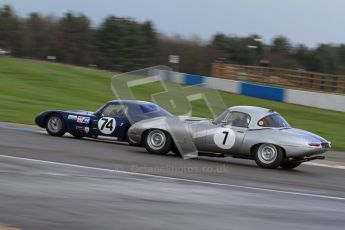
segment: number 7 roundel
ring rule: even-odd
[[[233,147],[235,143],[236,138],[235,133],[232,129],[228,128],[220,128],[216,130],[214,134],[214,141],[216,145],[220,148],[225,149],[229,149]]]
[[[108,135],[114,132],[114,131],[116,127],[116,120],[114,118],[108,117],[102,117],[98,122],[98,129],[104,134]]]

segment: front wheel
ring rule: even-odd
[[[272,144],[265,144],[267,143],[257,146],[254,150],[254,157],[257,164],[259,166],[263,168],[273,169],[279,167],[283,161],[284,157],[284,154],[282,149]]]
[[[48,133],[52,136],[62,136],[65,134],[66,130],[63,118],[59,115],[57,114],[53,114],[49,116],[48,117],[46,120],[46,126],[45,126]]]
[[[166,154],[171,150],[172,144],[171,138],[168,133],[165,132],[161,130],[155,129],[156,130],[151,130],[145,133],[143,138],[145,147],[148,152],[156,154]]]
[[[301,162],[291,161],[285,161],[287,162],[283,162],[280,166],[281,168],[286,169],[293,169],[297,167],[301,164]]]

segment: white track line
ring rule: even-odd
[[[188,179],[176,178],[174,177],[162,176],[150,174],[134,172],[118,170],[93,167],[74,164],[65,163],[49,161],[35,159],[18,157],[4,155],[0,155],[0,158],[5,158],[18,160],[22,160],[30,162],[50,164],[59,166],[63,166],[79,168],[96,170],[106,172],[110,172],[138,176],[142,176],[162,179],[169,180],[180,181],[194,183],[219,186],[236,188],[253,190],[258,191],[272,192],[277,193],[293,195],[312,197],[319,198],[345,201],[345,197],[341,197],[322,195],[309,193],[297,192],[265,188],[246,186],[232,184],[228,184],[213,182],[203,181]]]
[[[345,166],[343,165],[332,165],[316,162],[306,162],[302,164],[308,165],[322,167],[332,168],[339,169],[345,169]]]

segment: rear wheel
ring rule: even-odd
[[[166,154],[171,150],[172,144],[171,138],[169,134],[161,130],[155,129],[156,130],[151,130],[145,133],[144,136],[144,145],[147,151],[151,153],[158,154]]]
[[[257,146],[254,150],[254,157],[257,164],[259,166],[263,168],[273,169],[279,167],[283,161],[284,157],[284,154],[282,149],[272,144],[268,144],[267,143]]]
[[[298,167],[301,163],[302,162],[290,161],[285,161],[287,162],[283,162],[280,166],[281,168],[286,169],[292,169]]]
[[[62,136],[65,134],[66,130],[63,118],[60,115],[56,114],[50,114],[46,120],[46,124],[45,126],[48,133],[52,136]]]

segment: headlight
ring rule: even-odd
[[[131,135],[136,135],[137,133],[137,129],[133,127],[134,128],[130,128],[129,133]]]
[[[319,143],[309,143],[308,145],[312,147],[320,147],[321,144]]]

